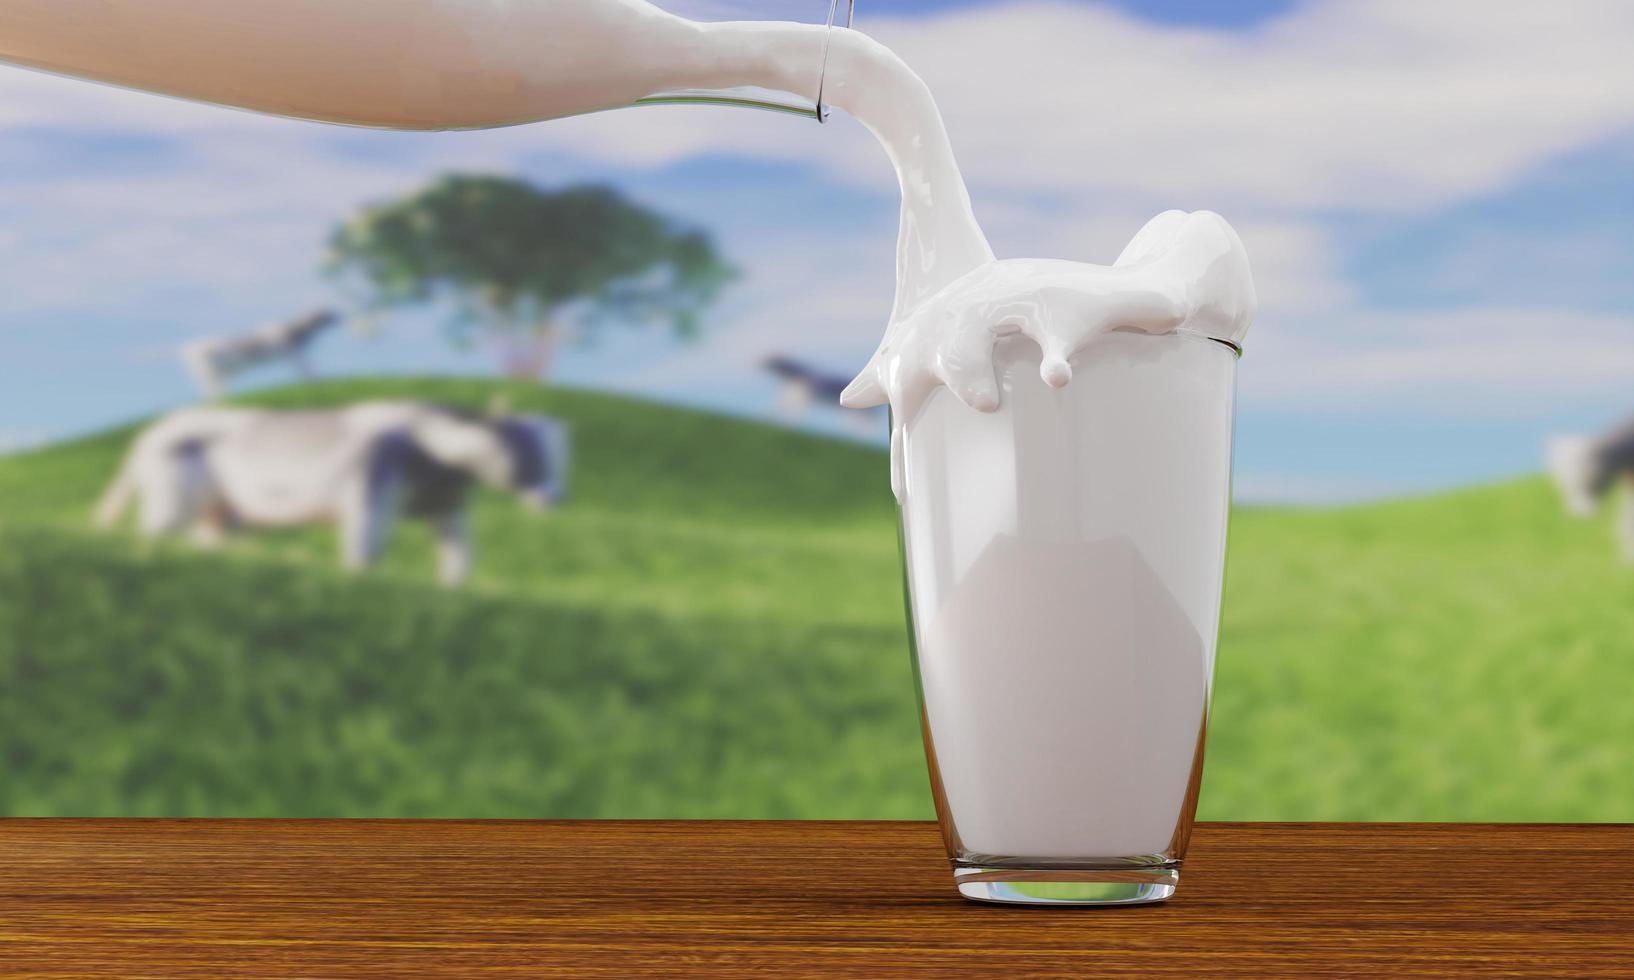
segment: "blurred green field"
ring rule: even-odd
[[[99,814],[648,817],[928,817],[930,811],[904,636],[893,512],[881,453],[756,424],[592,393],[470,380],[402,379],[327,383],[257,396],[265,404],[330,404],[377,396],[428,397],[480,407],[501,387],[517,406],[564,415],[575,427],[573,500],[544,520],[485,494],[476,513],[477,571],[471,587],[450,593],[433,585],[430,535],[409,524],[379,571],[352,578],[335,569],[331,536],[318,531],[253,537],[212,555],[87,530],[85,513],[115,466],[129,429],[0,460],[0,814]],[[1239,510],[1233,527],[1225,617],[1201,811],[1205,819],[1634,820],[1634,711],[1627,694],[1634,621],[1634,571],[1619,566],[1603,523],[1567,521],[1541,479],[1441,496],[1332,511]]]

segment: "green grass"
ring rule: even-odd
[[[930,814],[902,620],[895,524],[880,453],[739,421],[590,393],[510,387],[513,403],[570,418],[577,448],[572,501],[556,515],[537,520],[498,495],[483,495],[476,517],[478,572],[470,588],[452,593],[432,585],[429,534],[409,526],[380,570],[357,578],[336,571],[331,536],[318,531],[250,538],[217,555],[87,531],[84,513],[114,468],[128,430],[0,460],[0,814],[918,817]],[[1634,820],[1634,713],[1627,692],[1634,621],[1634,573],[1616,563],[1606,527],[1564,519],[1547,486],[1534,480],[1418,500],[1321,512],[1249,510],[1236,514],[1202,816],[1217,819]],[[312,404],[406,394],[481,406],[497,386],[486,381],[408,380],[331,383],[259,396],[261,403]]]

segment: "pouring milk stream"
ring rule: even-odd
[[[1128,334],[1188,338],[1212,350],[1239,349],[1257,305],[1246,253],[1231,226],[1212,212],[1164,212],[1148,222],[1111,266],[1045,259],[996,259],[977,221],[933,97],[924,83],[888,49],[852,29],[774,22],[695,23],[638,0],[265,0],[237,5],[196,0],[8,0],[0,29],[0,62],[273,114],[352,125],[416,130],[505,126],[627,106],[667,91],[755,86],[820,99],[855,116],[878,138],[896,171],[902,195],[893,308],[879,349],[841,397],[847,407],[891,405],[891,483],[902,508],[938,805],[956,864],[1071,868],[1074,861],[1132,860],[1131,845],[1153,863],[1179,862],[1190,817],[1171,777],[1148,794],[1140,754],[1119,760],[1120,746],[1085,743],[1108,735],[1054,699],[1064,682],[1094,686],[1085,710],[1105,718],[1125,695],[1073,665],[1098,653],[1075,646],[1071,620],[1020,635],[983,609],[1027,605],[1046,595],[1070,607],[1075,590],[1125,590],[1128,576],[1107,569],[1138,567],[1156,583],[1153,600],[1104,609],[1131,647],[1163,642],[1139,618],[1175,598],[1204,657],[1171,658],[1197,696],[1146,705],[1149,725],[1177,730],[1188,748],[1168,762],[1195,776],[1217,618],[1224,516],[1182,542],[1161,536],[1122,545],[1182,557],[1167,571],[1162,555],[1101,561],[1098,539],[1069,552],[1038,535],[994,533],[965,580],[916,567],[958,535],[957,522],[989,520],[989,504],[927,504],[982,476],[984,465],[959,446],[979,443],[1020,460],[1024,442],[1041,455],[1044,477],[1024,477],[995,496],[1017,527],[1027,524],[1028,480],[1044,479],[1046,491],[1085,478],[1094,486],[1058,504],[1067,531],[1095,524],[1095,474],[1065,469],[1069,455],[1103,453],[1109,437],[1132,459],[1153,448],[1175,458],[1144,477],[1174,483],[1229,480],[1230,378],[1200,350],[1142,349]],[[1072,412],[1160,414],[1188,399],[1191,376],[1218,390],[1194,416],[1085,438],[1117,419],[1090,419],[1040,449],[1033,436]],[[1023,704],[1008,728],[973,736],[958,711],[983,712],[979,690],[998,691]],[[922,416],[930,446],[917,456],[907,447]],[[1118,677],[1141,671],[1137,651],[1119,654]],[[1024,888],[1003,894],[976,888],[971,896],[1029,902]],[[1043,652],[1026,662],[1006,647],[1030,643]],[[1024,703],[1032,697],[1054,706],[1037,721]],[[1084,390],[1069,403],[1049,393],[1075,383]],[[1008,418],[1005,430],[981,430],[983,415]],[[1140,524],[1146,518],[1113,509],[1103,514]],[[1025,386],[1018,364],[1042,382]],[[1186,524],[1158,516],[1152,527]]]

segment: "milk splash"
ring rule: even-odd
[[[864,408],[888,402],[892,410],[892,490],[900,501],[903,493],[902,429],[937,387],[945,385],[965,404],[984,413],[997,409],[1000,397],[994,366],[994,347],[1001,338],[1020,334],[1037,344],[1042,354],[1040,375],[1049,386],[1062,388],[1072,380],[1071,359],[1101,335],[1117,329],[1153,334],[1188,331],[1239,347],[1255,312],[1256,298],[1245,252],[1234,230],[1215,213],[1166,211],[1146,224],[1111,267],[1059,260],[1021,259],[990,262],[979,266],[890,322],[880,348],[840,398],[845,407]]]
[[[1072,379],[1071,359],[1101,335],[1120,329],[1152,334],[1192,332],[1239,348],[1256,312],[1257,300],[1246,251],[1233,228],[1215,212],[1166,211],[1145,224],[1111,266],[1050,259],[996,259],[977,221],[937,107],[926,85],[893,52],[853,31],[835,31],[825,85],[831,103],[857,118],[876,136],[896,169],[902,197],[898,243],[896,297],[884,337],[876,353],[841,396],[846,408],[891,405],[891,488],[900,502],[904,491],[903,430],[936,388],[944,385],[969,407],[989,413],[1000,405],[993,352],[999,339],[1019,334],[1037,344],[1042,353],[1041,376],[1051,387],[1063,387]]]

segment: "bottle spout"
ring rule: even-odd
[[[826,27],[828,34],[824,41],[816,89],[811,100],[803,100],[775,90],[751,86],[741,86],[717,89],[692,88],[671,90],[643,97],[635,101],[635,105],[669,105],[682,104],[744,107],[792,114],[812,118],[821,123],[827,120],[830,111],[822,96],[833,27],[837,25],[850,29],[853,25],[855,0],[830,0]]]

